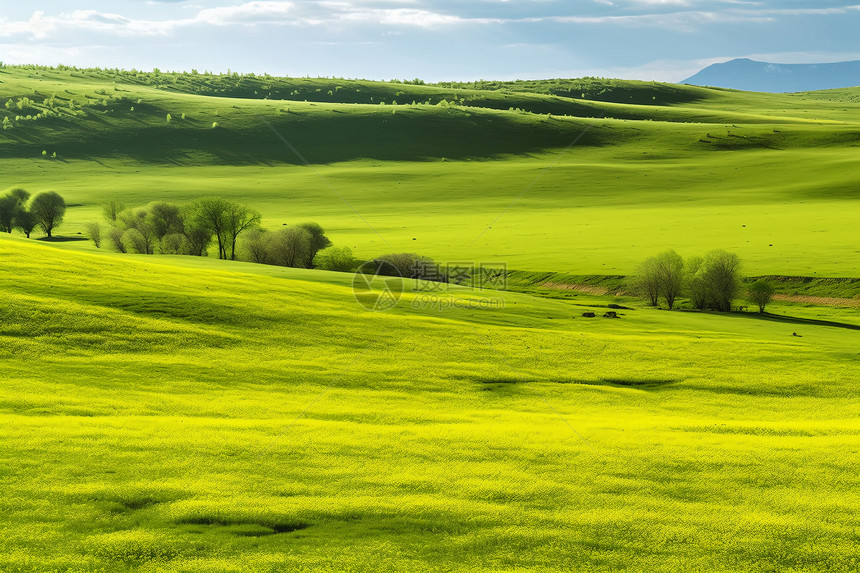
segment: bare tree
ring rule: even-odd
[[[308,253],[311,248],[311,235],[307,230],[296,227],[288,227],[270,235],[268,252],[271,264],[283,266],[300,268],[304,267]]]
[[[123,252],[143,254],[151,254],[151,243],[141,231],[135,228],[128,228],[122,235],[121,241],[125,249]]]
[[[215,236],[218,243],[219,259],[227,259],[227,245],[229,240],[227,216],[228,204],[229,202],[220,197],[209,196],[196,200],[193,205],[194,219],[195,227],[208,230],[210,237]]]
[[[269,235],[262,229],[256,228],[248,231],[242,242],[242,248],[244,259],[254,263],[263,264],[269,264],[270,259],[269,250]]]
[[[10,233],[16,227],[15,222],[21,212],[26,211],[26,203],[30,196],[29,192],[20,188],[13,188],[8,191],[6,195],[0,198],[0,231]]]
[[[328,247],[333,243],[325,236],[323,228],[318,224],[314,222],[309,222],[298,225],[298,227],[305,229],[311,234],[311,247],[305,265],[308,268],[313,268],[314,264],[314,258],[319,251]]]
[[[760,314],[763,314],[767,305],[771,300],[775,291],[773,285],[768,281],[764,279],[760,279],[749,285],[747,300],[752,303],[758,306]]]
[[[146,208],[135,210],[126,210],[118,214],[117,221],[118,225],[125,229],[124,236],[131,230],[137,231],[137,233],[131,235],[134,239],[124,239],[123,242],[129,252],[135,252],[141,254],[154,254],[159,238],[156,225],[150,212]]]
[[[244,205],[237,203],[227,201],[225,207],[225,219],[227,236],[229,239],[231,254],[230,252],[230,260],[236,260],[236,244],[238,236],[243,232],[260,224],[261,217],[260,213]]]
[[[189,253],[190,249],[188,240],[184,234],[176,233],[172,233],[163,236],[159,243],[159,253],[167,255],[184,255]]]
[[[15,227],[19,230],[29,239],[31,234],[37,225],[37,220],[34,214],[30,211],[22,208],[16,214],[14,222]]]
[[[18,202],[16,198],[10,195],[0,197],[0,231],[10,233],[12,232],[14,225],[14,220],[19,208]]]
[[[712,309],[725,312],[731,310],[732,300],[737,297],[740,290],[740,261],[737,255],[720,250],[707,253],[703,263],[703,278],[708,287],[709,299],[708,307]]]
[[[686,265],[685,280],[687,290],[694,308],[701,310],[707,309],[709,295],[708,291],[708,287],[704,277],[704,259],[701,257],[693,257],[688,260]]]
[[[102,206],[102,212],[105,219],[108,223],[112,223],[116,222],[119,214],[120,213],[125,210],[125,205],[122,203],[114,201],[110,201]]]
[[[661,288],[659,267],[656,257],[651,257],[645,261],[640,265],[634,281],[635,290],[639,292],[642,296],[646,298],[651,306],[658,306]]]
[[[119,228],[115,227],[111,227],[108,233],[108,237],[116,250],[121,253],[126,253],[127,251],[126,247],[122,240],[123,234],[123,230]]]
[[[675,301],[680,294],[682,289],[684,278],[684,262],[682,257],[673,250],[669,250],[655,257],[656,272],[657,276],[659,294],[665,298],[670,311],[674,307]]]
[[[102,239],[101,226],[98,222],[91,222],[86,225],[87,234],[97,248],[100,248]]]
[[[159,239],[171,234],[182,234],[184,231],[184,223],[179,206],[164,202],[153,202],[146,207],[156,235]]]
[[[52,237],[53,230],[62,223],[66,208],[66,204],[63,198],[57,192],[44,192],[35,196],[31,202],[30,209],[34,215],[38,225],[44,232],[48,238]]]

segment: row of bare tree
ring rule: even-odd
[[[661,299],[665,300],[667,306],[671,311],[680,296],[688,296],[693,307],[701,310],[730,311],[734,300],[741,294],[742,287],[741,264],[739,257],[735,254],[720,250],[715,250],[702,257],[692,257],[685,260],[672,249],[644,261],[640,266],[634,281],[634,288],[653,306],[658,306]],[[763,313],[774,292],[773,286],[765,280],[760,280],[751,284],[746,294],[749,301],[759,307],[759,311]]]
[[[331,245],[321,226],[315,223],[305,223],[272,232],[260,228],[261,216],[259,212],[243,204],[220,197],[211,196],[201,198],[185,206],[159,201],[137,209],[127,209],[122,203],[110,202],[103,206],[103,214],[109,225],[106,237],[117,251],[127,253],[205,256],[210,248],[217,245],[218,258],[228,260],[244,259],[252,262],[294,267],[313,268],[316,255]],[[88,234],[98,248],[103,238],[101,225],[92,222],[87,228]],[[330,257],[321,258],[326,262]]]

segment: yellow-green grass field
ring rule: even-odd
[[[747,275],[859,278],[860,105],[856,89],[793,95],[756,94],[665,84],[596,80],[420,85],[343,80],[0,67],[0,186],[59,191],[70,205],[56,243],[0,233],[0,572],[193,571],[445,571],[840,572],[860,569],[860,377],[860,317],[856,281],[782,281],[780,292],[839,298],[841,306],[774,302],[767,316],[655,310],[628,296],[598,296],[542,286],[544,275],[620,286],[643,259],[671,247],[687,257],[720,248],[739,254]],[[515,270],[507,292],[445,286],[442,292],[423,292],[407,281],[394,308],[371,312],[354,299],[353,275],[202,258],[124,255],[77,240],[110,199],[135,207],[160,199],[182,204],[213,193],[260,210],[266,228],[317,220],[337,246],[350,246],[361,260],[404,250],[452,263],[495,263]],[[609,304],[622,305],[620,320],[601,317]]]
[[[857,455],[860,448],[857,330],[709,314],[658,311],[634,306],[618,320],[599,318],[608,299],[581,295],[568,301],[454,288],[445,295],[463,300],[502,297],[505,308],[439,311],[414,309],[409,284],[397,307],[387,312],[366,311],[354,301],[349,275],[182,258],[82,253],[0,236],[0,351],[2,355],[0,481],[0,568],[4,571],[263,571],[306,570],[849,571],[859,564]],[[599,312],[595,320],[580,317],[588,309]]]

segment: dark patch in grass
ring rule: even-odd
[[[642,389],[651,390],[678,383],[683,380],[670,378],[660,378],[606,377],[595,380],[543,380],[509,376],[498,376],[494,377],[476,377],[474,381],[482,385],[486,391],[498,388],[510,388],[520,384],[543,382],[561,384],[574,384]]]
[[[479,376],[472,379],[481,386],[481,391],[511,390],[521,383],[536,382],[534,380],[521,377],[509,376]]]
[[[644,390],[654,390],[683,381],[679,379],[663,378],[640,378],[626,377],[622,378],[614,377],[605,377],[594,380],[580,380],[564,381],[559,383],[567,383],[594,386],[603,386],[621,388],[632,388]]]
[[[483,384],[518,384],[523,383],[531,381],[523,378],[499,376],[501,377],[479,377],[474,380],[477,382]]]
[[[216,526],[230,528],[230,531],[236,535],[248,537],[259,537],[297,531],[306,529],[312,525],[298,521],[271,521],[263,520],[256,522],[233,519],[217,516],[195,516],[182,519],[178,523],[182,524],[195,525]]]
[[[603,385],[628,387],[641,388],[655,388],[665,386],[679,382],[681,381],[677,379],[663,379],[659,378],[655,379],[647,378],[642,379],[624,378],[601,378],[597,383]]]
[[[136,511],[150,507],[164,502],[165,501],[151,497],[139,497],[141,498],[124,499],[118,500],[117,503],[127,511]]]
[[[852,330],[860,330],[860,325],[819,319],[811,319],[787,316],[778,315],[767,313],[733,312],[732,315],[746,318],[801,325],[814,326],[820,326],[849,329]]]
[[[38,241],[59,243],[61,242],[65,242],[86,241],[90,239],[82,236],[69,237],[61,236],[56,236],[54,237],[43,237],[35,239]]]
[[[276,533],[287,533],[291,532],[305,529],[311,526],[309,524],[299,523],[283,523],[279,524],[276,524],[270,527]]]
[[[253,537],[255,538],[269,536],[277,534],[277,533],[274,529],[257,525],[240,525],[238,526],[233,526],[229,527],[228,532],[236,536],[243,537]]]
[[[117,514],[128,513],[143,510],[156,505],[176,500],[181,497],[181,494],[170,492],[128,492],[126,493],[104,493],[93,496],[99,506],[111,513]]]

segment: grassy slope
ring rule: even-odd
[[[0,152],[6,183],[24,185],[32,190],[59,188],[73,205],[65,232],[76,233],[98,216],[98,203],[118,197],[133,205],[156,199],[183,201],[211,192],[239,197],[263,211],[268,227],[315,218],[328,228],[337,244],[353,246],[359,256],[370,257],[394,250],[416,250],[442,260],[500,260],[512,268],[587,274],[629,274],[643,257],[670,246],[689,256],[717,247],[738,251],[752,274],[860,276],[855,239],[858,129],[858,104],[687,87],[619,84],[600,96],[613,102],[534,93],[332,80],[178,77],[173,81],[119,77],[116,84],[110,75],[8,69],[0,71],[0,102],[27,96],[40,103],[56,94],[53,106],[60,116],[20,122],[0,134]],[[368,98],[426,101],[453,100],[454,95],[468,107],[367,105]],[[262,122],[271,122],[323,176],[310,171]],[[263,100],[266,84],[280,97],[332,99],[334,103]],[[372,232],[337,195],[344,196],[384,239]],[[556,112],[552,116],[506,111],[508,107]],[[42,150],[58,153],[58,160],[39,159]],[[645,93],[660,95],[649,106]],[[635,104],[618,104],[633,93]],[[19,115],[14,106],[0,115]],[[37,102],[30,113],[47,107]],[[69,113],[68,99],[78,103]]]
[[[615,300],[562,291],[554,301],[516,293],[452,291],[459,301],[504,297],[503,310],[413,309],[414,292],[388,313],[368,313],[353,301],[350,276],[190,258],[118,256],[72,242],[73,250],[2,235],[0,239],[0,440],[0,569],[76,571],[403,570],[550,570],[728,571],[849,570],[857,563],[858,484],[852,461],[859,445],[856,330],[808,322],[629,309],[618,321],[580,317]],[[72,235],[97,216],[98,202],[119,197],[134,205],[157,199],[184,201],[212,191],[249,202],[265,213],[266,226],[316,218],[361,256],[408,248],[444,259],[503,261],[513,268],[622,275],[653,250],[672,245],[689,254],[720,246],[740,251],[752,273],[856,276],[856,109],[841,102],[811,103],[799,97],[668,88],[649,103],[654,86],[622,84],[578,102],[534,84],[530,94],[457,92],[488,109],[367,105],[360,97],[398,97],[397,90],[440,99],[452,87],[356,83],[351,101],[319,103],[265,101],[257,78],[220,93],[143,78],[133,85],[99,74],[6,70],[0,76],[0,97],[74,98],[78,109],[31,121],[0,132],[0,161],[7,183],[62,190],[72,204],[64,233]],[[772,312],[850,326],[860,324],[858,310],[773,305]],[[278,127],[326,180],[299,164],[265,128],[260,115]],[[578,116],[620,117],[669,121],[594,120],[504,111],[539,106]],[[277,89],[321,89],[319,80],[280,80]],[[377,237],[341,202],[329,184],[382,233]],[[559,153],[586,125],[594,126],[576,148]],[[494,219],[523,189],[529,189],[500,220]],[[36,159],[43,149],[58,152],[58,161]],[[681,123],[696,117],[719,123]]]
[[[566,302],[505,293],[505,310],[414,311],[408,291],[397,308],[384,314],[363,311],[352,299],[348,276],[194,259],[76,253],[5,236],[0,237],[0,357],[4,366],[0,395],[0,488],[0,570],[117,571],[359,570],[459,568],[473,570],[550,569],[664,571],[851,570],[859,558],[856,525],[860,486],[853,462],[859,443],[856,334],[854,330],[708,315],[631,310],[620,320],[582,319],[579,313],[606,300],[582,295]],[[461,299],[499,295],[456,290]]]

